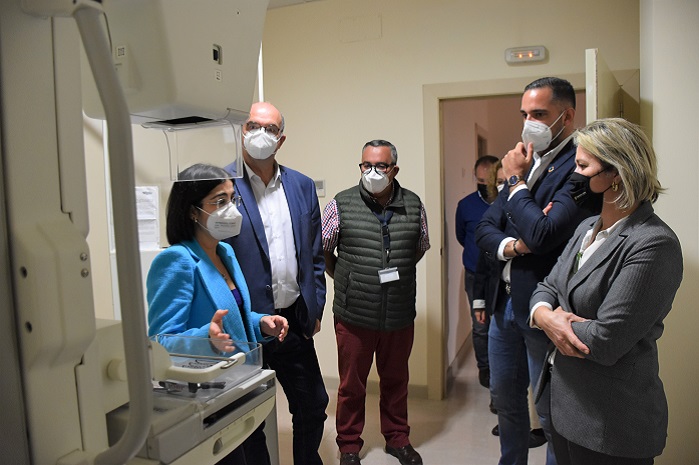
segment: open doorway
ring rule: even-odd
[[[427,289],[436,290],[427,294],[425,301],[428,311],[426,318],[427,330],[427,356],[428,398],[439,399],[446,397],[448,374],[462,348],[468,348],[467,338],[470,333],[470,318],[459,318],[459,310],[452,310],[448,296],[463,292],[463,275],[460,262],[460,248],[452,230],[456,203],[465,195],[476,188],[471,174],[476,153],[483,153],[483,147],[488,152],[503,155],[519,139],[521,120],[516,125],[515,136],[496,136],[494,131],[505,126],[500,119],[510,116],[519,120],[519,99],[525,86],[541,76],[533,75],[501,79],[423,85],[424,160],[425,188],[423,203],[434,219],[430,223],[430,234],[433,247],[439,245],[439,254],[427,254],[425,260]],[[599,81],[599,53],[596,60],[586,60],[589,64],[587,73],[561,73],[556,75],[570,82],[578,94],[575,126],[584,126],[588,106],[597,110],[597,117],[618,116],[620,111],[629,121],[638,121],[640,102],[639,70],[623,70],[612,72],[617,86],[606,86],[604,92],[596,85],[586,86]],[[467,117],[473,118],[473,125],[463,124],[457,131],[472,131],[472,155],[464,154],[450,159],[445,146],[450,143],[443,138],[445,116],[442,112],[444,102],[455,99],[473,100],[484,106],[491,99],[495,102],[504,97],[513,97],[517,103],[514,107],[500,112],[491,124],[478,120],[484,116],[477,110],[466,111]],[[517,137],[504,148],[494,145],[507,138]],[[599,113],[602,102],[607,111]],[[616,107],[607,105],[609,101],[616,102]],[[450,272],[456,266],[457,272]],[[470,315],[461,310],[464,316]]]
[[[428,212],[433,212],[430,222],[430,236],[433,249],[438,247],[439,253],[426,254],[422,264],[425,268],[425,286],[433,291],[425,294],[425,304],[428,311],[424,317],[427,328],[426,339],[427,377],[428,399],[443,399],[447,392],[447,371],[452,361],[447,357],[448,349],[455,354],[466,342],[462,339],[458,345],[456,339],[449,336],[450,328],[459,322],[449,322],[449,311],[446,292],[451,288],[462,291],[461,272],[451,278],[452,284],[448,286],[447,256],[453,254],[453,250],[449,250],[447,242],[454,235],[445,221],[454,215],[455,203],[447,205],[444,193],[445,172],[462,174],[464,179],[469,179],[473,167],[472,160],[462,160],[457,167],[448,165],[443,156],[442,124],[441,105],[443,100],[469,98],[481,99],[502,96],[520,96],[523,89],[527,84],[540,76],[522,76],[504,79],[433,84],[423,85],[424,163],[425,186],[423,202]],[[558,76],[566,79],[578,90],[585,90],[585,73],[563,73]],[[488,132],[486,147],[491,151],[490,144],[494,136]],[[474,187],[471,180],[463,190],[464,194]],[[518,117],[519,102],[514,110]],[[470,320],[467,328],[470,333]]]
[[[451,379],[451,371],[472,351],[470,307],[464,288],[464,270],[462,262],[462,248],[455,237],[455,213],[457,204],[462,198],[476,190],[476,181],[472,170],[477,158],[487,154],[500,158],[521,140],[522,120],[520,110],[521,90],[518,94],[440,99],[441,128],[440,132],[443,164],[444,246],[446,292],[445,313],[445,355],[447,367],[447,385]],[[575,126],[582,127],[585,123],[585,90],[576,91],[577,108]]]

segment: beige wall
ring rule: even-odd
[[[401,182],[421,196],[427,208],[432,247],[418,268],[418,313],[415,345],[411,362],[411,386],[426,388],[432,397],[440,397],[444,368],[443,344],[442,262],[440,254],[446,232],[442,215],[440,146],[425,138],[435,125],[439,135],[439,116],[425,120],[423,114],[431,87],[473,81],[493,88],[488,95],[497,95],[499,80],[519,79],[516,86],[504,93],[519,93],[525,84],[539,76],[584,72],[584,49],[599,46],[614,70],[639,68],[638,36],[639,32],[638,5],[636,0],[608,2],[603,0],[575,3],[543,0],[509,3],[507,8],[486,0],[470,1],[359,0],[355,1],[326,0],[269,11],[263,41],[266,99],[276,104],[286,115],[288,140],[278,159],[316,178],[325,179],[327,196],[321,199],[322,206],[337,192],[357,182],[359,173],[355,168],[363,142],[375,138],[389,139],[398,147]],[[551,57],[545,63],[526,66],[508,66],[503,59],[506,47],[545,44]],[[331,378],[337,376],[335,345],[329,317],[318,340],[324,374]],[[334,296],[330,280],[329,301]]]
[[[447,233],[443,216],[439,99],[517,93],[533,78],[559,74],[584,87],[584,49],[599,47],[612,70],[641,69],[642,123],[651,130],[660,159],[660,177],[668,192],[657,204],[657,211],[674,228],[683,244],[686,274],[660,343],[661,374],[666,386],[670,408],[670,427],[667,451],[656,463],[670,465],[694,463],[699,455],[698,397],[699,365],[694,362],[699,346],[693,330],[699,326],[699,313],[694,310],[697,296],[699,222],[698,159],[699,96],[695,79],[699,72],[698,54],[689,52],[698,41],[699,3],[694,0],[592,0],[573,2],[541,0],[507,2],[442,0],[326,0],[269,11],[264,36],[265,98],[280,107],[287,119],[287,141],[278,159],[316,179],[325,179],[327,196],[320,199],[323,207],[336,192],[358,182],[357,164],[362,144],[372,138],[386,138],[398,145],[401,182],[421,196],[428,210],[432,248],[419,266],[418,311],[415,345],[411,362],[411,387],[439,398],[445,362],[443,351],[444,305],[442,298],[442,261],[440,255]],[[316,340],[322,368],[330,384],[338,371],[331,315],[332,284],[330,280],[324,327]],[[523,66],[506,66],[502,55],[507,47],[544,44],[551,56],[546,63]],[[92,221],[91,247],[106,231]],[[103,210],[90,193],[91,212]]]
[[[669,406],[670,421],[667,446],[664,454],[655,462],[661,465],[694,464],[699,462],[699,397],[696,393],[699,380],[699,341],[695,333],[699,325],[699,314],[696,310],[699,299],[699,259],[698,255],[699,215],[699,185],[696,179],[699,168],[699,117],[695,110],[699,105],[699,89],[696,78],[699,73],[699,55],[686,51],[699,42],[699,3],[695,0],[641,0],[641,116],[643,126],[652,129],[653,143],[659,158],[660,179],[667,192],[656,202],[656,211],[676,232],[682,244],[684,260],[684,279],[674,303],[673,309],[665,321],[665,332],[659,343],[661,377],[665,385]]]
[[[443,179],[438,155],[442,148],[432,134],[439,134],[439,113],[430,109],[436,96],[493,95],[500,79],[517,93],[528,80],[541,76],[584,72],[584,49],[599,47],[612,70],[632,70],[641,67],[642,109],[659,151],[661,180],[670,190],[657,204],[658,211],[679,234],[685,253],[685,279],[660,344],[662,373],[669,397],[671,421],[668,448],[659,462],[669,464],[693,463],[699,455],[696,384],[699,380],[698,363],[687,363],[699,349],[691,329],[699,327],[699,315],[691,310],[696,301],[698,220],[697,161],[697,55],[685,52],[697,39],[697,2],[693,0],[641,0],[645,16],[640,21],[638,0],[569,2],[544,1],[510,2],[507,9],[488,1],[325,1],[274,10],[268,16],[264,38],[266,97],[286,113],[289,139],[281,159],[315,178],[325,178],[327,195],[323,204],[335,193],[358,180],[353,171],[362,142],[378,136],[391,140],[399,147],[402,183],[422,196],[428,210],[433,247],[421,264],[419,272],[417,333],[411,365],[411,384],[424,385],[439,377],[426,354],[436,354],[434,334],[442,335],[443,319],[440,251],[445,235],[439,186]],[[511,67],[504,63],[503,51],[510,46],[545,44],[551,57],[546,64]],[[334,340],[327,321],[318,341],[323,371],[330,378],[336,373]]]

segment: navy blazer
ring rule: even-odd
[[[519,190],[508,202],[509,186],[505,186],[495,201],[486,212],[476,228],[476,244],[491,258],[497,261],[497,251],[500,244],[507,237],[519,238],[528,246],[532,253],[512,259],[511,274],[511,294],[513,309],[516,314],[523,315],[529,313],[529,299],[537,284],[549,273],[566,244],[582,220],[599,212],[601,204],[596,201],[584,208],[578,207],[573,200],[570,191],[573,185],[567,182],[575,167],[575,157],[576,147],[571,139],[556,156],[530,189]],[[497,280],[492,297],[492,311],[503,309],[507,297],[501,290],[501,281]],[[552,210],[546,216],[542,211],[550,202],[554,203]],[[497,272],[501,274],[505,261],[499,261]]]
[[[551,376],[551,416],[557,431],[572,442],[596,451],[615,456],[647,458],[659,455],[665,446],[668,420],[668,409],[662,382],[659,377],[657,340],[663,332],[663,320],[670,310],[683,273],[683,261],[679,240],[670,228],[655,215],[650,202],[644,202],[606,239],[577,272],[573,273],[577,255],[586,232],[594,227],[597,217],[591,218],[582,223],[548,277],[539,285],[531,299],[531,305],[547,301],[554,309],[559,306],[588,320],[571,324],[577,338],[589,347],[590,353],[583,358],[569,357],[557,352]]]
[[[321,240],[321,218],[318,200],[313,180],[299,172],[280,165],[281,178],[290,211],[298,268],[297,280],[304,305],[297,305],[296,317],[304,335],[310,337],[314,334],[316,320],[321,320],[326,299],[325,264]],[[242,228],[239,235],[226,240],[234,249],[247,280],[254,311],[270,314],[275,313],[269,250],[264,227],[247,171],[244,168],[244,177],[235,180],[235,187],[242,200],[239,210],[243,216]],[[230,164],[225,169],[231,173],[235,173],[235,164]]]

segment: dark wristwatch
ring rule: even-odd
[[[512,175],[508,180],[508,184],[509,186],[513,186],[517,184],[519,182],[524,180],[523,177],[521,177],[517,175]]]
[[[523,256],[524,254],[517,251],[516,245],[519,240],[520,239],[516,239],[513,243],[513,248],[512,246],[513,252],[514,252],[516,256]]]

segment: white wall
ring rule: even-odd
[[[699,381],[699,339],[696,332],[699,327],[699,314],[696,310],[699,299],[699,246],[699,185],[696,178],[699,171],[699,116],[696,111],[699,106],[699,86],[696,79],[699,74],[699,54],[689,52],[699,41],[699,3],[695,0],[641,0],[641,123],[650,130],[659,160],[660,182],[669,190],[656,202],[656,211],[676,232],[682,244],[684,260],[684,278],[671,311],[665,321],[665,332],[659,343],[661,377],[665,385],[669,406],[670,421],[667,446],[664,454],[655,462],[660,465],[699,464],[699,397],[696,392]]]
[[[525,84],[540,76],[584,72],[584,49],[600,47],[612,69],[638,69],[639,27],[637,0],[569,2],[535,0],[528,2],[493,2],[486,0],[463,1],[369,0],[325,0],[269,11],[264,35],[265,97],[285,112],[288,139],[279,155],[279,160],[315,178],[325,179],[328,196],[320,201],[323,205],[337,192],[357,182],[359,174],[356,168],[363,142],[375,138],[389,139],[398,147],[401,183],[421,196],[427,208],[432,246],[418,268],[418,313],[415,342],[410,364],[412,388],[427,388],[431,397],[440,397],[445,360],[443,350],[442,262],[440,255],[446,233],[442,216],[440,145],[427,142],[425,134],[439,123],[438,118],[423,119],[425,92],[430,86],[473,81],[493,86],[500,80],[521,79],[511,93],[519,93]],[[322,369],[327,378],[336,377],[336,352],[331,320],[331,306],[328,302],[323,330],[317,339]],[[526,66],[507,66],[503,52],[508,47],[545,44],[551,57],[545,63]],[[329,301],[334,297],[330,280]]]
[[[661,374],[666,387],[670,408],[669,445],[657,464],[672,465],[696,463],[699,456],[699,397],[696,392],[699,375],[697,331],[699,327],[698,296],[699,189],[696,177],[699,170],[699,92],[695,77],[699,74],[698,54],[690,52],[699,41],[699,3],[695,0],[594,0],[571,2],[543,0],[501,2],[446,0],[326,0],[269,11],[264,38],[266,98],[280,107],[287,119],[287,140],[279,160],[327,183],[322,206],[337,192],[358,181],[356,166],[363,142],[376,137],[386,138],[398,145],[402,184],[416,191],[426,201],[433,247],[419,267],[417,338],[411,363],[411,384],[419,389],[441,383],[442,365],[432,362],[441,352],[427,341],[442,343],[441,249],[446,232],[440,213],[444,207],[440,194],[442,166],[432,166],[439,161],[439,114],[436,93],[455,98],[470,95],[493,95],[504,86],[516,94],[529,81],[540,76],[569,74],[580,86],[586,48],[599,47],[613,70],[641,69],[642,122],[651,133],[660,159],[660,179],[669,192],[656,203],[656,210],[676,231],[683,245],[685,276],[660,343]],[[544,44],[551,54],[547,63],[509,68],[502,57],[507,47]],[[337,374],[331,307],[328,302],[323,329],[317,339],[323,373],[330,379]],[[96,246],[107,231],[95,219],[103,209],[98,190],[90,189],[92,266],[96,269]],[[98,166],[89,172],[88,178],[103,176]],[[434,398],[442,392],[432,387],[428,391]],[[86,138],[87,145],[100,145]],[[330,280],[329,303],[333,295]]]

